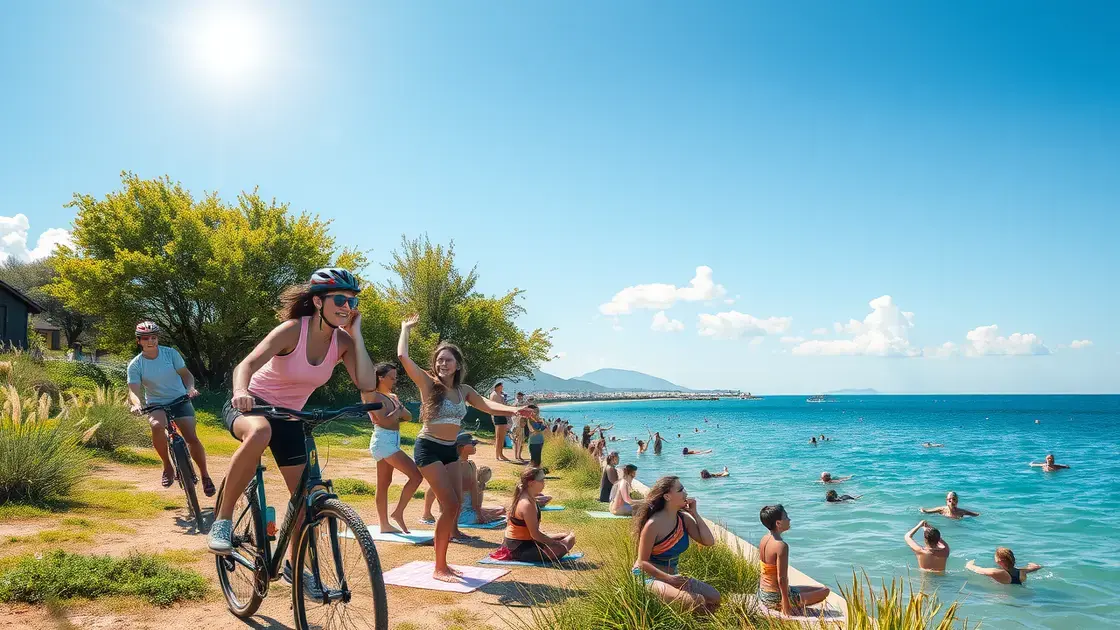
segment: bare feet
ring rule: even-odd
[[[379,531],[383,534],[391,534],[389,533],[397,534],[402,533],[401,531],[396,529],[390,525],[382,525]]]
[[[411,533],[406,524],[405,523],[403,512],[395,512],[390,515],[390,517],[400,528],[402,532],[407,534]]]
[[[460,580],[461,574],[453,570],[449,567],[444,571],[436,569],[433,574],[433,579],[444,582],[451,583],[458,583]]]

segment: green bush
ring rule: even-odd
[[[77,406],[73,414],[77,417],[74,426],[83,432],[82,441],[85,446],[110,453],[124,446],[143,446],[151,443],[150,430],[148,423],[144,418],[133,415],[125,405],[122,394],[107,390],[97,390],[98,393],[93,400]]]
[[[160,606],[169,606],[177,601],[202,599],[207,589],[207,581],[203,576],[193,571],[176,568],[162,558],[134,553],[125,558],[114,558],[107,556],[90,556],[54,551],[41,558],[30,556],[22,558],[0,576],[0,601],[11,602],[42,603],[50,600],[80,598],[90,599],[109,596],[135,596]]]
[[[99,365],[82,361],[47,361],[46,366],[47,375],[64,391],[75,392],[92,392],[98,389],[124,385],[123,379],[119,376],[104,369]]]
[[[0,505],[10,502],[36,503],[41,504],[53,502],[69,496],[75,486],[89,475],[88,457],[76,440],[72,431],[65,430],[59,420],[49,418],[50,404],[48,397],[41,396],[36,405],[30,397],[22,400],[12,384],[3,389],[4,402],[3,411],[0,415]]]
[[[577,488],[587,489],[598,488],[601,475],[601,468],[598,462],[587,450],[576,444],[562,438],[550,438],[546,439],[542,454],[542,464],[552,471],[564,471],[564,475]]]
[[[358,479],[350,478],[340,478],[332,481],[333,488],[336,493],[342,495],[363,495],[374,496],[376,492],[376,487],[369,483]]]

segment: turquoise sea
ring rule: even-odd
[[[567,417],[580,430],[584,424],[616,424],[613,434],[629,440],[612,445],[624,463],[636,463],[641,481],[650,484],[663,474],[678,474],[706,517],[722,521],[739,535],[757,545],[764,531],[757,518],[763,504],[784,503],[791,517],[791,561],[796,567],[831,586],[850,586],[853,568],[865,570],[872,580],[908,575],[914,587],[962,601],[963,614],[989,628],[1073,629],[1120,628],[1120,396],[988,396],[885,396],[839,397],[829,403],[807,403],[805,397],[767,397],[763,400],[652,401],[549,406],[543,415]],[[946,575],[921,573],[902,536],[923,517],[939,528],[952,549]],[[1045,566],[1021,587],[999,585],[964,568],[969,558],[991,567],[996,546],[1011,547],[1020,566],[1033,561]],[[943,505],[946,491],[958,491],[961,506],[981,513],[980,517],[958,521],[919,513],[918,508]],[[645,437],[646,426],[671,440],[660,455],[636,455],[635,436]],[[1073,469],[1048,474],[1027,465],[1040,460],[1049,452]],[[827,488],[864,497],[855,503],[829,504],[823,500]],[[731,478],[701,481],[698,471],[726,466],[732,470]],[[821,471],[856,476],[852,481],[826,486],[818,482]],[[711,455],[681,456],[683,447],[715,449]],[[824,434],[832,439],[813,447],[810,436]],[[925,441],[944,443],[944,448],[923,448]]]

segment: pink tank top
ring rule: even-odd
[[[291,353],[284,355],[275,355],[250,378],[249,393],[273,405],[301,410],[312,393],[329,380],[339,359],[339,353],[337,339],[338,333],[337,329],[333,331],[330,345],[324,358],[318,365],[311,365],[307,358],[307,342],[309,317],[302,317],[300,337],[297,346]]]

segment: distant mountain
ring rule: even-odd
[[[836,395],[876,395],[880,393],[877,390],[869,388],[863,389],[845,389],[833,390],[825,393]]]
[[[579,377],[580,380],[587,381],[615,390],[630,391],[669,391],[690,392],[690,389],[677,385],[666,380],[636,371],[608,368],[593,371]]]
[[[505,392],[511,399],[518,390],[526,393],[542,391],[571,393],[584,392],[603,393],[611,390],[607,387],[591,382],[575,379],[565,379],[535,369],[531,380],[505,380]]]

